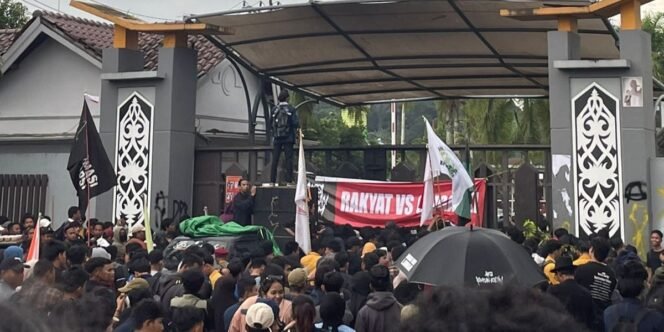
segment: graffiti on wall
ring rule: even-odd
[[[633,229],[633,232],[631,240],[631,244],[634,245],[641,256],[644,256],[648,249],[647,243],[644,239],[649,230],[649,217],[647,208],[645,204],[639,203],[632,203],[628,217],[628,219],[632,225]]]

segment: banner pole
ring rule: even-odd
[[[85,128],[85,132],[86,142],[85,140],[86,148],[86,158],[89,164],[90,161],[89,148],[89,140],[88,142],[89,132],[88,121],[92,119],[87,119],[87,114],[85,114],[86,119]],[[85,174],[84,179],[85,179],[86,191],[87,195],[86,212],[89,210],[90,200],[91,200],[90,193],[90,185],[88,182],[87,174]],[[86,216],[87,234],[87,239],[86,244],[90,245],[91,232],[90,231],[90,218]],[[84,95],[84,113],[87,106],[87,103]]]

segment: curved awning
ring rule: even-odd
[[[316,97],[338,105],[353,105],[394,99],[483,97],[488,96],[544,96],[548,94],[547,32],[557,28],[556,21],[520,21],[500,16],[500,9],[536,8],[545,5],[588,5],[590,1],[497,1],[475,0],[419,1],[389,1],[313,2],[305,4],[257,8],[195,16],[198,21],[232,28],[236,33],[232,35],[210,36],[228,55],[256,73],[274,81],[284,83]],[[605,18],[579,19],[578,27],[581,38],[582,59],[610,59],[619,57],[615,33]]]

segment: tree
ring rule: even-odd
[[[653,76],[660,81],[664,79],[664,12],[650,13],[642,20],[642,29],[651,34],[652,46],[653,72]]]
[[[16,2],[12,0],[0,0],[0,29],[12,29],[21,28],[28,20],[27,14],[28,8],[19,2]]]

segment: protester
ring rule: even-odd
[[[251,225],[254,208],[256,192],[256,187],[251,185],[248,179],[241,179],[239,184],[240,186],[239,192],[233,197],[232,203],[233,221],[243,226]]]
[[[146,240],[145,228],[143,225],[137,224],[131,228],[131,239],[127,242],[130,243],[136,243],[140,245],[142,249],[146,249],[145,239]]]
[[[88,293],[92,292],[98,288],[105,288],[113,291],[115,287],[115,273],[112,262],[108,259],[99,257],[89,259],[85,264],[85,270],[91,276],[85,286],[85,292]]]
[[[3,302],[9,299],[15,292],[17,288],[23,284],[24,274],[24,268],[25,266],[20,258],[4,258],[0,264],[0,302]]]
[[[204,332],[204,325],[205,313],[203,310],[192,307],[183,307],[181,308],[174,308],[172,316],[172,324],[177,332]]]
[[[608,240],[598,236],[592,239],[590,251],[591,261],[578,267],[575,272],[575,280],[582,286],[589,290],[593,299],[595,313],[594,318],[593,329],[599,330],[603,330],[603,312],[611,303],[611,297],[617,283],[614,272],[604,262],[608,255],[611,248]]]
[[[314,322],[316,311],[314,304],[310,297],[303,295],[299,295],[292,300],[292,311],[293,321],[284,327],[284,331],[291,332],[314,332],[316,328]]]
[[[136,306],[132,313],[132,317],[136,327],[135,332],[160,332],[164,330],[163,321],[163,313],[158,303],[151,300],[144,300]]]
[[[664,326],[664,315],[657,311],[644,307],[638,297],[642,292],[645,286],[648,275],[646,269],[640,261],[629,261],[620,267],[618,274],[619,277],[617,287],[623,299],[619,302],[607,307],[603,314],[604,325],[606,331],[629,331],[650,332],[661,331]]]
[[[60,286],[63,292],[62,300],[66,302],[80,299],[84,293],[84,286],[89,278],[89,274],[81,267],[73,267],[63,273],[62,278],[62,282]]]
[[[261,284],[259,290],[259,296],[264,299],[273,301],[278,305],[280,314],[279,318],[280,322],[286,325],[292,321],[292,305],[291,301],[284,299],[284,286],[283,273],[276,275],[272,274],[263,275],[261,278]],[[246,332],[245,324],[241,324],[244,320],[244,315],[243,311],[249,308],[250,306],[258,301],[258,297],[254,296],[246,299],[235,313],[231,321],[229,332]]]
[[[238,280],[237,285],[237,293],[240,294],[238,302],[228,307],[223,314],[224,330],[223,328],[223,332],[230,331],[230,326],[235,315],[239,308],[243,303],[247,299],[254,297],[258,294],[258,287],[254,279],[250,277],[245,277]],[[219,329],[216,330],[219,332]]]
[[[579,254],[578,258],[573,261],[574,266],[580,266],[585,264],[591,261],[592,260],[590,254],[590,248],[591,246],[589,241],[585,240],[580,240],[576,246],[579,252]]]
[[[585,288],[578,284],[574,278],[574,274],[576,267],[570,257],[566,256],[559,256],[555,262],[555,268],[550,271],[556,274],[559,284],[553,286],[548,289],[548,292],[559,300],[565,307],[570,314],[580,323],[589,328],[593,326],[594,316],[593,299],[589,291]]]
[[[181,296],[177,296],[171,299],[170,304],[171,308],[193,307],[207,311],[207,301],[196,296],[205,281],[205,277],[203,273],[196,269],[189,269],[181,273],[181,282],[185,293]]]
[[[248,308],[244,320],[244,330],[251,332],[270,332],[279,331],[277,326],[278,316],[268,304],[262,303],[255,303]]]
[[[282,89],[278,96],[278,103],[271,112],[273,141],[272,162],[271,166],[270,181],[273,185],[277,183],[277,173],[281,152],[284,152],[285,177],[284,179],[286,183],[292,183],[293,171],[293,146],[296,141],[296,134],[299,127],[299,121],[296,110],[288,103],[289,95],[288,90]]]
[[[63,295],[62,292],[54,288],[55,278],[55,273],[52,263],[46,260],[39,260],[34,265],[31,276],[23,282],[21,290],[12,296],[11,301],[20,306],[29,307],[43,314],[49,314],[60,301]]]
[[[540,253],[543,254],[542,257],[545,257],[545,261],[543,265],[543,270],[548,280],[550,285],[556,285],[559,283],[555,275],[552,271],[555,266],[555,262],[556,258],[560,256],[561,252],[562,244],[557,240],[549,240],[542,245],[542,249]]]
[[[321,299],[320,310],[320,315],[323,322],[316,324],[316,328],[331,332],[354,332],[355,330],[344,324],[344,315],[346,311],[346,303],[342,297],[337,293],[328,293]],[[393,329],[386,329],[386,331],[391,330],[395,330]]]
[[[573,319],[556,299],[537,290],[527,288],[505,287],[479,290],[478,288],[444,287],[438,287],[418,298],[414,310],[407,322],[401,325],[401,332],[440,331],[524,331],[552,332],[569,331],[584,331],[583,327]]]
[[[384,332],[399,331],[401,306],[391,292],[391,282],[388,268],[382,265],[375,265],[369,270],[370,280],[370,284],[372,291],[369,295],[365,306],[358,312],[355,324],[355,330],[359,332]]]
[[[652,275],[656,269],[662,266],[662,263],[659,258],[660,252],[664,251],[664,247],[662,245],[662,241],[663,233],[659,230],[653,230],[650,234],[650,249],[647,254],[647,265]]]
[[[59,284],[62,280],[62,273],[66,270],[67,266],[66,247],[64,243],[60,241],[54,240],[45,245],[42,250],[42,258],[43,258],[51,262],[53,265],[55,273],[55,281]]]
[[[288,273],[288,293],[286,294],[286,298],[292,301],[297,297],[301,295],[306,295],[308,287],[307,273],[305,269],[301,268],[297,268]]]

